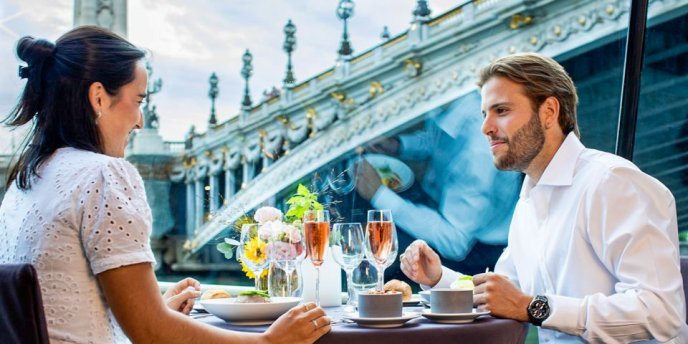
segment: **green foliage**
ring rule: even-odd
[[[302,219],[305,212],[309,210],[323,210],[324,206],[317,201],[318,193],[309,191],[308,188],[299,183],[296,194],[289,198],[286,203],[290,206],[285,216],[289,222],[291,222]]]
[[[240,293],[239,295],[242,296],[251,296],[255,295],[260,296],[265,298],[269,298],[269,294],[267,290],[252,290],[248,291],[245,291]]]
[[[682,231],[678,233],[679,241],[683,241],[684,242],[688,241],[688,231]]]
[[[466,275],[462,276],[456,279],[460,281],[461,280],[468,280],[472,281],[473,277],[474,276],[468,275]]]
[[[220,252],[224,254],[225,259],[230,259],[234,256],[233,252],[234,248],[239,246],[240,244],[239,242],[233,239],[225,238],[223,242],[216,245],[216,249]]]

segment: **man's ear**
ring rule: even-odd
[[[550,96],[544,101],[540,107],[540,113],[542,120],[545,129],[549,129],[555,126],[558,126],[558,118],[560,114],[560,103],[556,97]]]
[[[98,82],[93,82],[89,87],[88,95],[90,104],[93,110],[96,114],[102,111],[103,108],[105,108],[105,105],[107,93],[102,83]]]

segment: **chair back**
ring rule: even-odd
[[[42,300],[39,284],[36,271],[31,264],[13,264],[11,265],[0,265],[0,343],[49,343],[48,335]]]

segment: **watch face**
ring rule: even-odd
[[[548,315],[549,311],[549,307],[546,301],[540,300],[536,300],[534,301],[533,301],[529,308],[529,311],[534,318],[538,319],[542,319],[546,317]]]

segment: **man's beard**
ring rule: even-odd
[[[504,141],[508,148],[504,156],[500,158],[496,155],[494,157],[494,162],[497,169],[502,170],[506,170],[525,171],[533,160],[539,153],[542,149],[544,145],[545,139],[544,131],[541,125],[541,122],[537,113],[532,113],[531,118],[526,124],[517,131],[511,139],[504,137],[503,138],[493,137],[492,140],[498,139]]]

